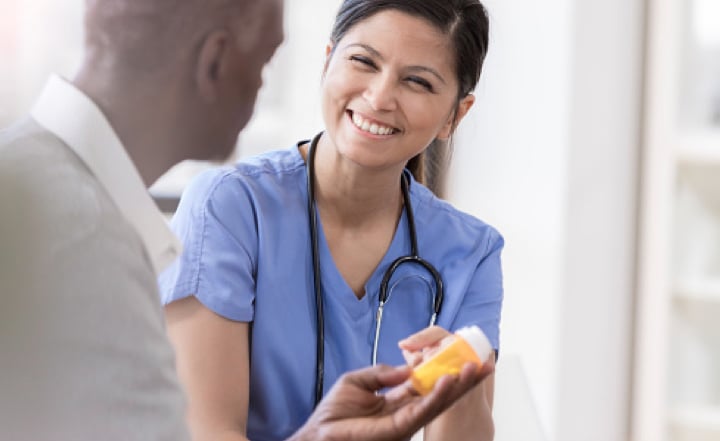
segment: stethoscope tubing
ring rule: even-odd
[[[308,206],[312,252],[313,266],[314,289],[316,309],[316,368],[315,391],[315,407],[319,403],[323,395],[324,367],[324,320],[322,292],[318,244],[318,231],[314,192],[315,185],[314,180],[315,175],[314,166],[314,156],[317,143],[322,134],[322,132],[314,137],[308,149],[307,156],[307,176]]]
[[[315,203],[315,176],[314,157],[318,141],[322,135],[322,131],[313,138],[308,149],[307,158],[307,174],[308,212],[311,242],[314,285],[314,298],[316,306],[316,354],[315,407],[323,397],[324,368],[324,322],[322,288],[318,244],[318,224]],[[403,196],[411,245],[411,255],[402,256],[394,260],[384,274],[380,285],[379,304],[376,316],[376,323],[371,360],[373,366],[377,364],[377,356],[382,319],[385,305],[389,298],[388,287],[390,280],[397,269],[403,264],[412,263],[420,265],[430,273],[435,283],[435,293],[433,297],[433,311],[429,323],[429,327],[434,325],[440,312],[443,300],[444,290],[442,278],[434,266],[419,256],[414,216],[408,189],[408,178],[403,174],[401,180],[401,188]]]

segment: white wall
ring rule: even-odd
[[[507,239],[503,259],[505,275],[505,303],[501,331],[501,356],[498,369],[502,369],[502,353],[519,354],[548,436],[554,432],[557,394],[557,372],[561,355],[559,338],[565,231],[570,92],[569,83],[571,42],[570,29],[570,0],[539,2],[532,0],[486,0],[491,17],[491,43],[483,77],[477,91],[477,104],[460,127],[456,140],[451,198],[457,205],[497,227]]]
[[[576,2],[575,9],[571,119],[567,237],[563,299],[564,316],[561,342],[564,352],[558,374],[562,379],[559,390],[558,414],[566,417],[558,421],[558,440],[627,440],[629,428],[629,401],[635,273],[636,227],[637,214],[643,62],[644,4],[643,0],[607,0],[603,2],[584,0]]]
[[[502,330],[503,351],[520,356],[550,440],[627,440],[629,406],[636,206],[643,29],[642,0],[557,0],[553,2],[485,0],[493,19],[493,39],[483,82],[478,91],[478,105],[458,133],[452,198],[458,205],[499,227],[507,242],[504,258],[506,298]]]
[[[82,11],[83,0],[64,0],[60,2],[53,0],[3,0],[0,4],[0,77],[0,127],[7,125],[27,111],[38,94],[49,74],[54,71],[64,75],[71,75],[78,66],[80,58],[83,32],[82,27]]]

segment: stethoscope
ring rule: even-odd
[[[379,304],[376,316],[376,324],[374,336],[371,362],[373,366],[377,364],[377,354],[384,307],[388,300],[388,285],[395,271],[402,265],[408,263],[418,264],[427,270],[431,274],[436,288],[433,297],[433,311],[428,326],[434,326],[441,308],[443,297],[443,284],[441,275],[431,264],[419,256],[413,211],[409,195],[408,185],[408,179],[403,172],[401,179],[401,185],[411,245],[411,251],[409,255],[399,257],[393,261],[385,272],[381,281],[379,296]],[[324,369],[324,324],[323,305],[318,243],[318,237],[317,214],[315,206],[314,187],[315,174],[314,165],[314,156],[318,142],[323,132],[313,138],[308,149],[307,158],[307,176],[308,210],[312,250],[314,286],[315,294],[317,328],[316,341],[317,360],[316,367],[315,406],[321,400],[323,393]]]

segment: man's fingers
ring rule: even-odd
[[[388,387],[394,387],[399,385],[403,383],[410,377],[411,373],[411,368],[407,366],[391,367],[388,366],[386,370],[384,370],[378,374],[377,378],[379,383],[381,387],[377,389]]]
[[[495,357],[493,353],[489,358],[489,359],[484,362],[480,372],[481,377],[484,378],[495,371]]]
[[[391,408],[396,409],[405,406],[406,412],[400,412],[395,419],[396,428],[407,433],[413,433],[423,426],[431,421],[451,406],[459,399],[494,371],[494,363],[492,359],[479,368],[476,364],[469,362],[464,365],[459,375],[444,375],[436,383],[432,391],[424,397],[417,396],[408,382],[395,388],[385,395]]]
[[[385,398],[389,405],[397,406],[402,405],[410,399],[418,396],[418,394],[412,386],[409,381],[406,381],[401,384],[391,389],[384,394]]]
[[[410,370],[408,366],[397,367],[393,367],[385,365],[379,365],[358,370],[343,375],[339,381],[355,385],[367,391],[376,391],[388,387],[394,387],[404,382],[410,376]]]
[[[458,388],[459,380],[458,376],[446,375],[439,379],[432,391],[418,402],[414,409],[414,420],[419,423],[418,428],[432,420],[453,404],[460,395],[471,388],[468,384]]]
[[[494,372],[495,368],[494,358],[492,357],[483,364],[482,367],[478,367],[475,363],[469,362],[464,365],[459,375],[461,383],[468,382],[475,384],[478,383]]]
[[[469,362],[464,365],[459,375],[455,376],[451,375],[445,375],[437,381],[430,395],[437,395],[438,402],[447,404],[447,407],[477,385],[488,376],[494,372],[495,366],[494,361],[491,359],[480,368],[475,363]]]
[[[419,397],[409,385],[403,385],[390,392],[396,396],[386,404],[390,407],[386,409],[393,413],[393,424],[398,436],[392,439],[408,438],[439,415],[455,401],[455,385],[458,380],[458,376],[445,376],[441,379],[442,387],[434,389],[429,395]]]

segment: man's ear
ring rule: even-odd
[[[195,75],[196,83],[202,97],[207,100],[214,101],[219,95],[219,86],[221,81],[231,62],[230,56],[231,42],[231,36],[227,31],[221,30],[216,30],[207,35],[200,48],[197,62]]]
[[[460,100],[454,112],[449,117],[445,124],[441,129],[436,138],[443,140],[449,139],[457,126],[471,108],[475,101],[475,97],[473,94],[469,94]]]

